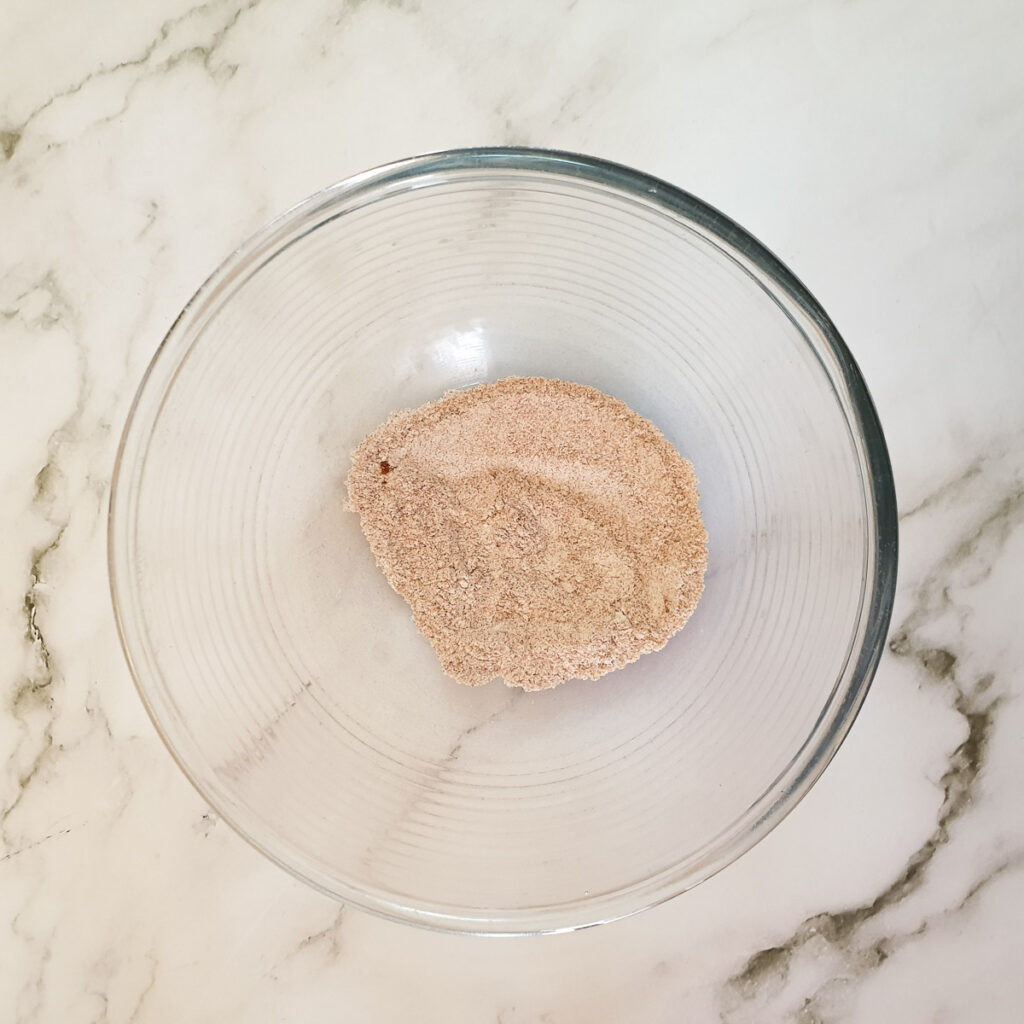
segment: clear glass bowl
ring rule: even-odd
[[[794,276],[740,227],[688,194],[630,169],[574,154],[505,149],[459,151],[414,158],[356,176],[304,201],[244,245],[206,282],[175,322],[145,376],[123,437],[112,494],[109,545],[112,591],[124,648],[144,702],[175,759],[214,809],[265,855],[326,893],[390,918],[458,931],[507,934],[569,929],[620,917],[672,897],[723,867],[763,837],[800,800],[834,754],[863,700],[884,641],[893,595],[898,540],[893,485],[882,432],[861,376],[827,315]],[[541,375],[595,385],[651,419],[697,468],[711,556],[705,594],[690,624],[662,650],[606,677],[531,695],[493,683],[473,690],[452,682],[375,566],[354,514],[345,510],[344,479],[353,447],[392,412],[507,375]]]

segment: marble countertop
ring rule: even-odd
[[[1020,1021],[1024,1002],[1024,636],[1019,605],[1024,552],[1024,72],[1024,6],[1009,0],[945,6],[925,2],[633,4],[602,0],[481,4],[464,0],[146,0],[138,4],[8,1],[0,17],[0,1020],[71,1023],[384,1021],[580,1024],[609,1021],[833,1024]],[[427,933],[340,908],[262,859],[205,807],[159,742],[130,681],[114,631],[106,580],[105,527],[110,476],[120,429],[143,370],[176,313],[208,272],[256,227],[308,194],[355,171],[415,152],[501,142],[580,150],[631,164],[680,184],[738,219],[794,268],[833,315],[863,369],[888,434],[902,514],[902,563],[891,641],[862,714],[833,764],[798,809],[755,849],[709,882],[652,912],[577,934],[521,940],[477,940]]]

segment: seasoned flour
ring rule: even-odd
[[[583,385],[539,378],[511,378],[450,394],[419,409],[397,413],[359,444],[348,479],[349,498],[378,564],[394,589],[410,604],[415,624],[435,648],[445,672],[460,682],[475,686],[496,677],[529,690],[549,687],[573,678],[596,678],[661,647],[686,623],[701,596],[708,554],[694,470],[652,424],[619,401]]]

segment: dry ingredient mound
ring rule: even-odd
[[[595,679],[661,647],[686,623],[701,596],[707,560],[707,537],[698,506],[697,480],[693,468],[650,422],[619,401],[585,385],[541,378],[510,378],[453,393],[415,410],[396,413],[357,447],[348,479],[349,498],[377,562],[392,587],[410,604],[416,625],[433,646],[446,673],[463,684],[480,685],[496,677],[527,690],[544,689],[573,678]]]

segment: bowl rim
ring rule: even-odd
[[[134,685],[158,734],[177,765],[208,805],[244,840],[290,874],[327,895],[383,917],[441,931],[480,935],[524,935],[571,931],[627,917],[660,904],[706,880],[754,847],[796,807],[830,763],[862,707],[882,654],[894,604],[898,557],[898,515],[891,463],[879,417],[858,365],[824,308],[782,261],[738,223],[692,194],[657,177],[602,158],[565,151],[522,147],[478,147],[438,151],[398,160],[352,175],[294,204],[238,246],[201,284],[169,327],[144,372],[129,409],[116,454],[108,505],[107,544],[108,582],[118,636]],[[705,858],[699,869],[680,876],[664,871],[635,885],[549,908],[452,912],[423,902],[384,897],[359,885],[327,884],[270,848],[225,809],[210,785],[191,769],[153,703],[130,643],[121,594],[126,589],[117,552],[119,534],[131,524],[125,459],[148,389],[192,318],[270,243],[318,211],[365,196],[378,196],[434,174],[523,170],[574,179],[637,197],[693,224],[749,262],[816,328],[838,367],[853,416],[849,426],[867,470],[863,480],[874,539],[873,562],[866,571],[859,631],[864,633],[858,651],[855,637],[846,668],[803,745],[776,781],[783,779],[803,754],[807,758],[751,825],[735,836],[733,825],[717,838],[717,854]],[[820,736],[822,720],[837,693],[840,699]]]

